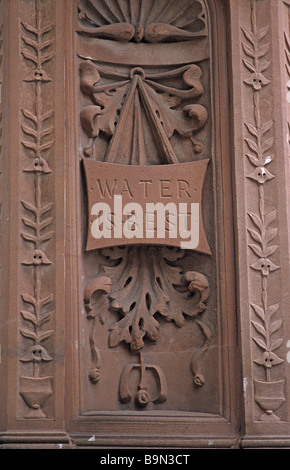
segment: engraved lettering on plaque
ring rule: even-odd
[[[202,221],[202,186],[208,160],[179,165],[157,166],[134,166],[116,165],[84,159],[83,164],[86,177],[88,204],[88,225],[86,249],[90,250],[123,244],[146,244],[167,245],[196,250],[207,254],[211,253],[206,237]]]

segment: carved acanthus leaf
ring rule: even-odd
[[[118,153],[127,159],[128,163],[143,163],[147,160],[144,153],[145,145],[143,127],[145,121],[149,123],[155,143],[158,147],[166,163],[178,163],[177,158],[172,149],[169,140],[175,131],[182,137],[192,138],[193,133],[200,132],[209,118],[205,106],[195,103],[182,106],[182,102],[199,98],[203,92],[201,81],[202,72],[199,66],[192,64],[167,72],[156,74],[147,74],[143,68],[135,67],[127,73],[119,73],[96,64],[89,59],[80,64],[80,80],[82,92],[90,96],[92,104],[83,108],[80,114],[81,122],[84,130],[89,137],[96,138],[102,132],[108,136],[113,136],[107,156],[107,161],[115,162]],[[181,86],[177,87],[169,86],[161,83],[173,77],[181,81]],[[126,139],[122,138],[126,132]]]
[[[103,267],[106,276],[89,283],[90,285],[86,290],[85,300],[90,319],[103,314],[108,300],[107,308],[119,314],[121,318],[110,327],[110,347],[114,347],[123,341],[130,344],[132,351],[141,349],[144,344],[144,336],[156,343],[159,333],[159,322],[153,317],[157,312],[168,321],[174,321],[177,326],[182,327],[185,322],[184,314],[194,319],[206,309],[206,301],[209,295],[209,287],[207,279],[201,273],[191,272],[184,273],[176,264],[178,259],[184,256],[184,252],[179,249],[159,248],[153,246],[149,247],[138,247],[130,246],[125,248],[109,248],[101,251],[108,261]],[[103,293],[103,302],[98,301],[97,311],[92,311],[90,300],[95,290]]]

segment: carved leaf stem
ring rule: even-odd
[[[160,69],[137,66],[119,67],[115,64],[103,64],[89,56],[79,55],[80,88],[83,95],[84,106],[80,111],[80,121],[87,140],[84,156],[111,164],[112,173],[115,162],[129,165],[178,164],[181,159],[176,147],[185,145],[195,153],[202,153],[203,146],[192,138],[207,124],[208,112],[204,105],[196,102],[204,93],[202,82],[202,69],[199,65],[190,63]],[[86,284],[84,298],[87,315],[92,322],[90,337],[91,363],[88,379],[95,384],[100,378],[100,354],[95,341],[98,320],[103,324],[107,319],[109,324],[109,347],[116,347],[123,342],[128,344],[132,353],[141,351],[146,340],[158,342],[160,324],[157,315],[181,328],[184,324],[186,316],[197,322],[205,338],[201,353],[192,358],[190,366],[196,385],[203,385],[205,380],[201,373],[200,358],[207,349],[211,336],[210,329],[201,320],[201,315],[207,308],[206,304],[209,294],[209,283],[205,276],[195,271],[183,272],[177,261],[186,254],[181,250],[149,245],[103,248],[100,252],[105,258],[99,274]],[[125,42],[172,42],[208,36],[203,2],[183,0],[178,3],[171,1],[112,2],[108,0],[101,2],[84,0],[79,2],[78,17],[80,27],[79,34],[98,40],[108,39]],[[141,375],[146,368],[142,362],[134,367],[140,369]],[[145,393],[141,378],[139,390],[144,400]],[[103,142],[102,150],[97,150],[98,142]],[[125,369],[125,375],[131,371],[130,367]],[[156,371],[158,366],[149,365]],[[139,48],[138,44],[130,45]]]
[[[20,359],[22,362],[33,363],[33,378],[40,379],[40,363],[52,361],[52,358],[42,344],[53,335],[54,330],[43,327],[51,321],[54,312],[53,307],[54,297],[52,293],[43,294],[44,275],[43,267],[53,265],[46,252],[46,246],[53,236],[53,232],[49,227],[53,221],[51,214],[53,203],[42,203],[42,178],[52,172],[47,161],[49,153],[54,143],[52,136],[54,129],[50,121],[53,114],[52,109],[46,110],[46,104],[43,99],[43,86],[51,80],[44,68],[44,64],[49,62],[53,56],[51,50],[52,40],[51,36],[52,24],[42,27],[41,22],[41,0],[35,0],[35,7],[36,15],[35,27],[23,22],[22,25],[24,32],[22,36],[23,43],[22,54],[25,60],[32,63],[34,67],[24,79],[24,82],[35,83],[34,110],[22,109],[24,120],[22,127],[25,138],[21,143],[31,159],[30,163],[22,171],[34,174],[34,201],[22,200],[21,202],[24,213],[22,218],[23,228],[21,235],[24,241],[32,245],[32,249],[27,250],[22,261],[22,265],[30,267],[33,271],[33,281],[32,292],[23,293],[21,297],[25,307],[21,312],[24,323],[19,331],[25,339],[32,341],[32,345],[26,348]],[[41,418],[45,417],[41,410],[39,404],[33,404],[28,417]],[[20,391],[28,406],[32,405],[27,397],[27,391]],[[22,378],[22,383],[27,384],[27,378]]]
[[[268,182],[276,177],[267,169],[275,157],[271,151],[275,139],[269,134],[273,128],[273,120],[263,121],[261,114],[261,90],[270,84],[270,80],[265,75],[271,63],[265,58],[269,50],[269,43],[264,41],[269,27],[258,28],[257,21],[256,0],[251,0],[251,17],[252,31],[243,29],[245,40],[242,45],[246,57],[243,61],[244,65],[251,74],[244,82],[253,89],[253,107],[254,123],[244,123],[249,135],[245,139],[249,152],[245,154],[254,169],[247,177],[257,184],[258,196],[258,212],[247,212],[252,225],[248,230],[251,241],[249,247],[257,258],[255,262],[251,264],[251,268],[261,274],[261,305],[251,303],[255,316],[252,322],[254,334],[252,338],[260,353],[254,362],[265,369],[265,382],[272,382],[271,369],[285,361],[274,352],[281,346],[283,341],[281,337],[276,336],[282,325],[282,319],[275,316],[279,310],[279,303],[270,304],[268,290],[269,277],[280,267],[271,260],[279,245],[271,243],[277,236],[278,229],[272,226],[277,217],[277,209],[267,210],[266,205],[266,197],[265,193]],[[255,400],[265,411],[266,419],[273,419],[273,407],[265,410],[261,396],[255,396]],[[260,391],[261,382],[255,381],[256,389]],[[280,406],[284,399],[278,402]]]

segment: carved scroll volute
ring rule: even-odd
[[[167,399],[167,384],[166,379],[160,367],[155,365],[149,364],[144,363],[142,352],[140,352],[140,364],[130,364],[126,366],[122,373],[120,381],[120,401],[123,403],[128,403],[132,400],[132,396],[129,385],[130,379],[130,375],[133,369],[139,370],[140,374],[140,380],[135,398],[137,405],[141,407],[146,407],[150,400],[157,404],[165,402]],[[156,378],[158,391],[157,396],[151,397],[147,387],[148,382],[148,378],[146,378],[146,370],[153,371]]]
[[[93,320],[92,327],[90,334],[91,366],[89,373],[89,378],[92,383],[97,383],[100,378],[101,359],[101,355],[95,344],[95,335],[96,319],[97,317],[102,324],[105,320],[102,316],[108,312],[109,304],[108,296],[111,290],[111,279],[105,276],[101,276],[94,279],[88,283],[85,289],[84,296],[85,308],[87,312],[87,318]]]
[[[149,121],[154,143],[159,153],[160,163],[179,163],[170,141],[175,131],[183,138],[190,138],[193,142],[195,151],[200,151],[193,140],[193,134],[199,132],[204,126],[209,118],[206,108],[200,104],[188,104],[180,108],[180,104],[185,101],[198,99],[204,92],[201,82],[202,73],[200,67],[194,64],[181,67],[171,71],[158,74],[147,74],[142,67],[133,67],[128,74],[118,73],[108,68],[94,64],[90,59],[80,64],[80,83],[82,92],[90,97],[93,104],[82,109],[80,115],[82,126],[87,135],[94,140],[99,136],[100,132],[108,136],[112,136],[105,160],[109,162],[146,165],[146,145],[142,123],[145,117]],[[168,80],[172,77],[179,77],[184,89],[175,88],[163,85],[162,81]],[[112,82],[102,85],[102,76],[111,78]],[[85,152],[86,156],[93,155],[93,148],[89,147]],[[124,140],[124,132],[127,138]]]
[[[206,382],[201,370],[201,360],[212,337],[210,328],[201,318],[206,311],[209,294],[209,283],[205,275],[194,271],[184,271],[179,264],[186,254],[180,241],[169,240],[168,247],[165,239],[157,242],[144,235],[141,243],[131,225],[127,225],[128,239],[123,229],[120,243],[114,242],[108,232],[102,245],[99,222],[95,217],[99,201],[90,196],[98,191],[100,202],[108,206],[115,196],[128,197],[128,203],[136,202],[142,205],[141,199],[157,203],[156,194],[168,202],[177,205],[198,192],[199,198],[190,200],[192,209],[195,203],[199,208],[198,238],[203,241],[191,247],[206,256],[212,254],[202,225],[202,189],[205,172],[209,161],[209,152],[203,140],[199,140],[200,131],[206,132],[209,116],[204,97],[205,92],[201,62],[207,60],[207,22],[203,2],[183,0],[178,6],[173,2],[156,2],[150,11],[148,2],[142,1],[138,10],[133,4],[129,4],[130,13],[119,4],[107,0],[102,3],[80,1],[78,10],[79,58],[79,72],[81,96],[80,123],[84,138],[83,153],[89,217],[87,224],[88,241],[86,247],[88,251],[98,248],[103,260],[101,269],[87,281],[84,294],[85,309],[92,324],[90,335],[91,363],[89,378],[94,385],[100,380],[101,355],[97,345],[98,326],[108,324],[108,348],[116,348],[122,343],[127,343],[133,356],[138,352],[140,360],[125,367],[121,377],[119,394],[122,403],[129,403],[133,397],[129,386],[131,374],[139,371],[140,379],[135,402],[140,407],[165,402],[167,398],[166,378],[159,365],[146,362],[143,353],[144,344],[157,343],[162,331],[157,315],[181,328],[186,326],[186,318],[196,323],[198,331],[202,333],[203,343],[199,351],[189,361],[195,385],[202,385]],[[177,190],[167,191],[162,180],[170,167],[182,169],[181,162],[186,162],[192,172],[192,186],[188,183],[189,177],[185,172],[177,181],[167,178]],[[192,64],[188,59],[172,62],[170,48],[180,41],[191,41],[194,52]],[[114,60],[107,61],[103,53],[112,41],[121,54],[114,65]],[[145,385],[149,369],[158,391],[156,398],[151,396]],[[144,181],[144,171],[147,167],[158,173],[160,188],[155,190],[153,177]],[[144,65],[138,52],[149,47],[152,52],[152,63]],[[121,173],[126,164],[130,166],[120,186],[115,168]],[[157,45],[167,51],[166,56],[158,56]],[[142,197],[136,197],[138,187],[145,191]],[[104,174],[115,175],[112,183]],[[166,66],[160,67],[158,61],[167,61]],[[105,9],[108,15],[105,25],[103,19]],[[126,53],[126,43],[133,54]],[[114,216],[116,222],[117,214],[115,205]],[[195,46],[197,38],[201,47]]]

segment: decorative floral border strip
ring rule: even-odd
[[[24,363],[33,363],[33,370],[28,377],[20,376],[20,393],[30,409],[25,417],[39,419],[46,418],[42,408],[53,391],[52,376],[41,376],[41,363],[45,363],[53,360],[43,343],[53,335],[54,331],[45,325],[50,324],[54,313],[54,293],[44,293],[45,279],[49,275],[45,269],[53,264],[46,251],[47,243],[51,241],[54,233],[50,228],[53,221],[51,214],[54,203],[43,203],[43,178],[47,178],[52,173],[48,162],[54,142],[53,136],[54,128],[52,121],[53,112],[43,95],[44,87],[51,86],[52,79],[48,74],[45,67],[53,58],[52,46],[53,42],[52,34],[52,23],[42,24],[41,0],[35,0],[35,26],[22,21],[22,47],[21,51],[24,59],[33,65],[24,81],[30,84],[35,84],[34,101],[34,109],[22,109],[23,121],[22,130],[25,137],[22,141],[22,145],[31,162],[22,171],[34,175],[34,201],[21,200],[23,215],[22,220],[23,224],[22,237],[33,248],[26,251],[22,264],[31,268],[33,272],[33,284],[30,292],[22,293],[23,310],[21,311],[22,321],[20,332],[25,339],[25,350],[20,359]]]
[[[272,150],[274,142],[272,120],[264,120],[261,111],[262,90],[270,85],[271,81],[266,76],[271,62],[266,59],[270,46],[266,39],[269,27],[258,27],[257,20],[257,0],[251,0],[251,30],[242,28],[244,39],[242,44],[244,55],[243,64],[249,73],[249,77],[243,81],[252,88],[253,96],[253,110],[254,118],[253,122],[245,122],[248,136],[244,138],[248,149],[246,156],[253,168],[253,172],[246,176],[257,184],[258,212],[248,212],[250,224],[248,231],[250,238],[249,247],[256,257],[256,261],[251,264],[251,268],[259,273],[261,278],[261,304],[251,304],[254,315],[252,323],[254,333],[252,339],[257,347],[258,354],[253,362],[265,369],[265,380],[254,380],[254,400],[264,412],[259,419],[265,421],[276,421],[280,419],[273,413],[285,402],[284,390],[284,379],[273,381],[272,368],[285,361],[276,353],[284,340],[281,336],[282,318],[278,317],[280,304],[269,302],[269,281],[271,274],[280,268],[274,263],[272,258],[278,249],[278,245],[273,243],[278,233],[278,228],[273,225],[277,219],[277,213],[276,209],[269,210],[266,206],[266,192],[268,183],[276,177],[268,170],[275,157]]]

